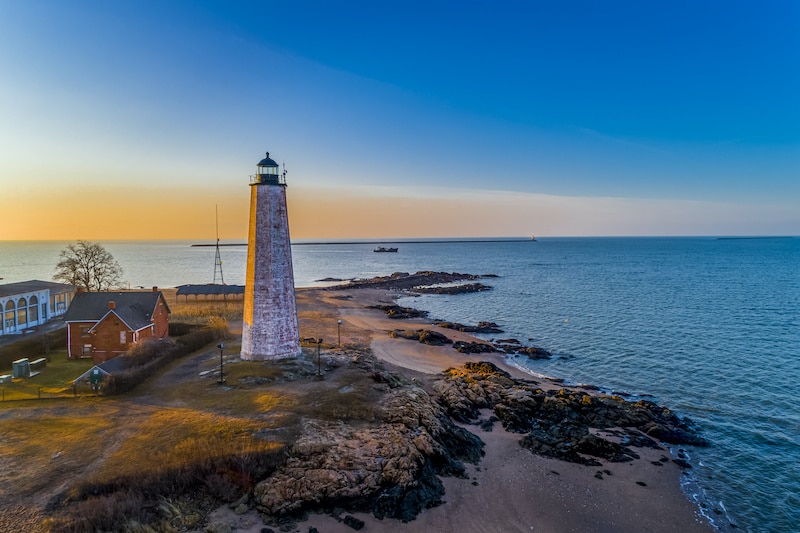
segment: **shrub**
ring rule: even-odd
[[[128,393],[149,378],[166,365],[184,356],[201,349],[221,338],[226,332],[219,329],[203,328],[191,332],[179,337],[175,341],[152,339],[148,339],[131,348],[126,356],[130,358],[130,365],[126,370],[110,375],[106,383],[105,392],[109,395],[116,395]]]
[[[177,337],[185,335],[203,327],[199,324],[193,324],[182,322],[169,322],[169,336],[173,337]]]

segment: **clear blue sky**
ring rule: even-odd
[[[305,214],[299,236],[359,236],[393,236],[368,213],[356,213],[360,201],[392,206],[392,198],[427,206],[425,224],[455,236],[459,209],[444,209],[451,199],[465,211],[486,213],[486,234],[692,234],[800,234],[800,3],[792,1],[381,2],[64,1],[0,1],[0,187],[0,210],[17,214],[22,204],[38,196],[51,211],[59,196],[78,189],[111,202],[135,188],[176,202],[193,201],[212,212],[214,201],[237,213],[246,208],[247,178],[265,149],[288,166],[292,212]],[[332,230],[330,222],[306,214],[324,211],[323,198],[341,210],[360,220]],[[245,233],[239,215],[231,215],[230,237]],[[193,237],[175,220],[176,236]],[[6,229],[0,240],[17,237]]]

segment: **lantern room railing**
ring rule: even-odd
[[[250,185],[264,184],[271,185],[286,185],[286,177],[285,172],[281,175],[275,174],[262,174],[250,175]]]

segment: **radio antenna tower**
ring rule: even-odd
[[[215,212],[216,234],[216,247],[213,284],[217,285],[217,271],[219,271],[219,277],[221,285],[225,285],[222,267],[222,262],[220,252],[219,240],[218,219],[218,205],[215,205]]]

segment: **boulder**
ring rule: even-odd
[[[458,352],[471,354],[482,353],[491,353],[500,351],[492,345],[478,342],[457,341],[452,344],[453,346]]]
[[[260,511],[277,519],[298,517],[307,511],[337,508],[371,512],[378,518],[392,518],[410,521],[423,509],[440,504],[444,491],[439,475],[466,476],[463,461],[477,462],[481,457],[483,444],[479,438],[453,423],[442,408],[423,390],[414,386],[389,390],[382,402],[382,423],[356,427],[350,424],[307,420],[300,437],[292,448],[284,465],[273,475],[257,484],[253,492],[253,500]]]

